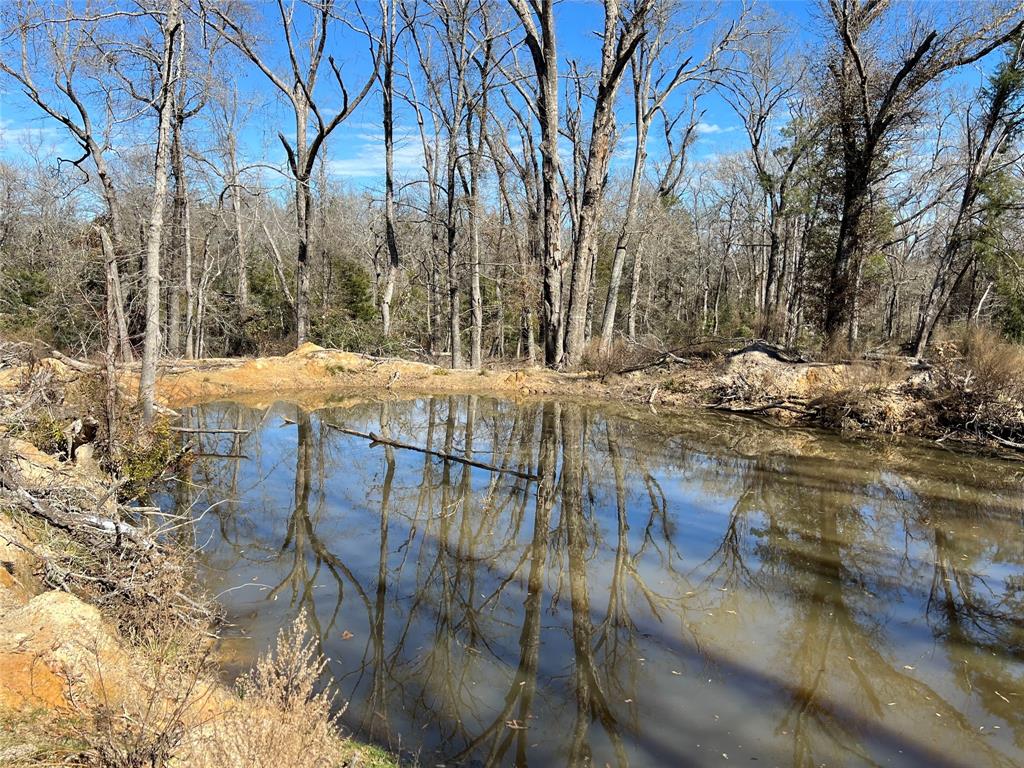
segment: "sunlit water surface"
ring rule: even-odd
[[[234,624],[223,646],[232,669],[243,670],[302,609],[320,640],[350,733],[418,757],[420,765],[641,766],[723,765],[725,761],[781,765],[1024,766],[1024,476],[1021,465],[923,446],[864,443],[705,414],[681,418],[555,403],[513,404],[471,396],[388,402],[350,402],[306,413],[286,403],[257,409],[231,404],[199,406],[187,414],[193,425],[252,430],[246,435],[202,435],[203,450],[232,456],[199,459],[188,483],[171,486],[164,504],[216,505],[200,519],[204,575]],[[493,471],[344,434],[334,424],[499,467]]]

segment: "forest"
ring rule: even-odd
[[[13,0],[2,7],[3,150],[0,154],[0,323],[7,338],[40,339],[72,355],[143,361],[143,380],[153,379],[156,359],[268,354],[308,342],[363,352],[442,358],[453,368],[516,360],[570,370],[630,346],[663,351],[702,336],[759,338],[835,358],[882,348],[922,356],[947,325],[983,324],[1019,341],[1024,335],[1023,11],[1017,2],[893,3],[882,0],[824,0],[787,17],[787,5],[633,0],[589,4],[575,31],[561,3],[520,0],[382,0],[378,5],[307,0],[257,4],[203,0],[48,2]],[[347,177],[341,154],[355,131],[374,137],[372,168]],[[722,151],[704,140],[728,135]]]
[[[598,765],[640,768],[760,760],[776,765],[1024,765],[1024,549],[1024,4],[1012,0],[0,0],[0,765],[108,768],[395,768],[400,765]]]

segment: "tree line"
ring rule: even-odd
[[[31,125],[75,152],[54,157],[42,141],[0,159],[0,320],[8,333],[35,334],[82,354],[101,351],[112,365],[142,357],[143,388],[151,388],[160,356],[194,357],[266,352],[309,341],[368,351],[444,356],[454,368],[511,358],[570,368],[629,343],[660,348],[704,334],[756,337],[839,355],[890,345],[921,356],[944,323],[993,323],[1015,338],[1024,336],[1024,160],[1024,12],[1018,2],[896,3],[885,0],[821,0],[800,25],[767,7],[654,0],[604,0],[589,7],[595,35],[565,36],[563,6],[552,0],[382,0],[374,6],[315,0],[250,4],[228,0],[16,0],[2,8],[2,100],[41,117]],[[377,182],[360,189],[330,169],[352,118],[379,131],[384,154]],[[727,153],[698,152],[710,131],[709,110],[727,114],[742,141]],[[267,124],[266,94],[288,120]]]

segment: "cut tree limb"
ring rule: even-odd
[[[99,366],[91,363],[80,361],[63,354],[57,350],[52,350],[50,354],[54,358],[65,365],[79,372],[86,373],[91,373],[99,370]]]

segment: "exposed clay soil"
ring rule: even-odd
[[[762,342],[731,352],[689,359],[667,355],[646,366],[626,372],[563,372],[537,367],[509,367],[455,370],[428,363],[392,358],[377,358],[306,343],[288,355],[258,358],[216,358],[167,362],[160,365],[157,382],[157,400],[166,409],[226,399],[257,405],[283,399],[311,407],[351,395],[408,396],[436,394],[480,394],[515,400],[549,398],[641,405],[666,412],[705,408],[763,417],[784,424],[798,423],[850,432],[898,434],[962,442],[1019,457],[1024,446],[992,436],[987,429],[965,429],[945,417],[950,397],[936,386],[933,369],[909,358],[828,363],[794,360]],[[34,364],[67,383],[84,378],[79,362],[72,367],[58,359],[46,358]],[[0,407],[5,391],[15,390],[28,374],[23,365],[0,369]],[[138,365],[124,368],[119,384],[130,399],[138,388]],[[1024,433],[1024,410],[1011,403],[1011,414],[1010,435]]]
[[[875,362],[826,364],[787,361],[756,348],[714,360],[667,361],[631,373],[562,372],[536,367],[508,369],[454,370],[426,363],[389,358],[382,359],[306,344],[286,356],[250,359],[211,359],[163,365],[157,383],[157,399],[168,408],[225,399],[261,404],[281,397],[300,404],[322,402],[325,392],[341,398],[347,393],[372,391],[402,395],[433,394],[480,394],[512,399],[556,397],[654,406],[667,411],[704,407],[769,416],[785,423],[801,420],[814,423],[820,403],[841,393],[850,397],[870,391],[876,423],[830,423],[826,425],[891,433],[902,432],[921,417],[914,403],[913,390],[923,379],[907,365],[894,373],[890,365],[883,374]],[[122,383],[128,390],[137,386],[136,374],[127,373]]]

